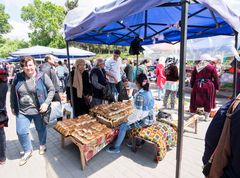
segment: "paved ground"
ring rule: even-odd
[[[154,178],[158,177],[165,178],[175,178],[176,149],[169,151],[163,161],[159,162],[158,164],[153,161],[154,153],[153,145],[145,144],[137,153],[133,153],[124,143],[120,154],[109,154],[103,150],[96,155],[88,164],[84,172],[80,168],[80,161],[78,148],[68,140],[65,148],[63,150],[60,145],[60,136],[50,125],[48,129],[47,148],[47,153],[43,156],[38,155],[38,146],[37,135],[34,126],[31,124],[31,136],[34,147],[33,155],[30,159],[27,164],[22,167],[18,166],[21,148],[19,144],[15,130],[15,119],[9,111],[10,121],[9,126],[6,130],[7,140],[7,160],[6,164],[0,167],[0,177],[3,178],[78,178],[86,177],[97,178]],[[198,134],[189,133],[185,132],[184,135],[182,167],[182,178],[202,178],[201,169],[201,157],[203,153],[204,145],[204,136],[209,123],[210,122],[199,122],[198,127]],[[220,105],[226,101],[226,99],[218,99],[218,104]],[[161,108],[161,102],[157,105]],[[186,100],[188,100],[189,96],[186,96]],[[9,109],[9,100],[8,103],[8,111]],[[156,93],[154,90],[154,96]]]

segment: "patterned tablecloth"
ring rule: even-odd
[[[114,140],[114,139],[118,134],[119,129],[111,129],[109,132],[104,135],[101,135],[90,143],[88,144],[82,144],[77,141],[76,138],[75,138],[71,136],[73,142],[78,145],[82,152],[83,152],[85,161],[88,161],[93,157],[106,146]]]
[[[157,153],[156,157],[156,161],[161,161],[165,156],[168,150],[176,146],[177,142],[177,133],[175,129],[169,125],[165,123],[162,123],[158,122],[160,123],[156,123],[149,127],[145,128],[140,128],[142,129],[136,128],[137,129],[132,129],[131,132],[130,136],[134,136],[143,140],[149,141],[154,144],[155,144]]]

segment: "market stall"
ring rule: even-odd
[[[64,146],[65,138],[70,138],[75,145],[78,146],[80,153],[80,158],[81,168],[84,169],[87,162],[106,146],[114,140],[118,133],[118,127],[122,122],[126,122],[128,117],[132,112],[132,105],[130,101],[128,102],[118,102],[110,104],[103,104],[95,107],[91,109],[91,115],[87,114],[82,115],[77,117],[78,118],[67,119],[57,122],[54,128],[61,134],[61,144],[63,148]]]

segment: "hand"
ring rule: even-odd
[[[12,114],[15,115],[16,115],[15,110],[13,109],[11,109]]]
[[[218,91],[220,90],[216,90],[216,93],[220,92]]]
[[[89,100],[91,104],[92,98],[92,96],[89,96]]]
[[[39,112],[42,113],[46,112],[48,108],[48,104],[44,103],[40,106],[40,108]]]

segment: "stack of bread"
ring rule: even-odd
[[[128,102],[117,102],[109,104],[104,104],[96,106],[90,109],[90,112],[95,116],[96,116],[99,122],[104,124],[109,127],[112,128],[119,126],[121,123],[126,122],[129,115],[132,114],[133,110],[133,107],[131,101],[126,101]]]
[[[57,122],[55,129],[65,136],[71,136],[82,144],[88,144],[96,140],[101,137],[103,137],[109,133],[113,132],[112,131],[109,127],[108,129],[107,126],[98,122],[97,122],[96,118],[93,117],[87,114],[83,115],[77,117],[79,118],[72,119],[68,119],[61,121]]]
[[[91,123],[96,122],[96,119],[91,116],[87,114],[83,115],[77,117],[79,118],[70,119],[68,119],[61,121],[57,122],[56,126],[55,124],[55,129],[61,133],[62,135],[67,136],[71,135],[71,134],[74,130],[76,127],[87,124]]]
[[[76,127],[72,133],[71,132],[71,136],[75,138],[77,140],[84,145],[87,145],[93,142],[98,140],[98,138],[103,137],[109,133],[113,132],[112,131],[111,129],[106,127],[106,125],[99,123],[95,121],[95,122],[90,124],[86,124],[81,126]]]

